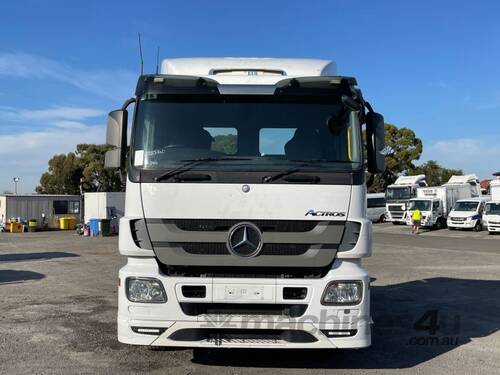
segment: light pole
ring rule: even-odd
[[[18,183],[20,180],[20,178],[18,177],[14,177],[13,180],[15,184],[15,195],[19,194],[18,193],[18,188],[17,190]]]

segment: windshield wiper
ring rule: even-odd
[[[155,182],[159,182],[188,171],[195,167],[197,165],[206,162],[218,161],[239,160],[252,160],[249,158],[240,158],[236,157],[234,158],[228,157],[224,157],[216,158],[211,157],[207,158],[189,159],[180,160],[187,163],[173,169],[161,175],[154,178]]]
[[[264,183],[269,183],[288,176],[298,172],[305,172],[300,168],[305,165],[302,165],[297,167],[293,167],[289,169],[274,175],[266,176],[262,179]],[[286,181],[293,182],[304,182],[317,183],[321,180],[318,176],[310,175],[297,175],[292,178],[285,178]]]

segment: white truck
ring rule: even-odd
[[[466,183],[464,184],[447,184],[435,187],[426,187],[418,188],[416,198],[411,198],[408,204],[408,209],[406,217],[406,225],[412,225],[412,212],[418,208],[421,212],[421,226],[439,229],[446,227],[447,219],[449,213],[457,200],[471,197],[471,192],[470,185]]]
[[[490,187],[491,201],[486,203],[484,212],[483,216],[483,220],[486,226],[489,233],[490,234],[496,233],[500,232],[500,176],[490,182]]]
[[[447,225],[450,230],[459,229],[471,229],[477,232],[482,231],[484,224],[483,216],[486,203],[492,199],[488,196],[482,196],[480,197],[476,197],[457,200],[452,210],[449,214],[447,220]]]
[[[395,224],[402,224],[406,223],[407,204],[410,199],[416,196],[416,188],[428,186],[426,180],[426,176],[422,174],[421,175],[409,176],[399,176],[394,184],[388,186],[386,190],[386,220]]]
[[[480,197],[482,193],[481,192],[480,182],[478,178],[475,174],[470,174],[468,175],[455,175],[451,176],[446,185],[461,185],[468,184],[471,192],[471,197]]]
[[[290,348],[362,348],[371,344],[370,277],[360,261],[372,253],[372,224],[366,217],[366,191],[362,133],[366,130],[367,170],[373,174],[384,170],[384,121],[362,97],[355,79],[337,75],[334,63],[326,60],[238,58],[191,58],[163,60],[160,74],[140,75],[134,98],[127,100],[121,109],[110,113],[108,120],[107,143],[114,148],[106,153],[106,167],[126,171],[126,193],[125,216],[120,220],[119,251],[128,261],[119,272],[118,307],[118,340],[123,343],[152,346]],[[127,105],[135,103],[129,149],[127,150]]]

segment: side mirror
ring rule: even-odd
[[[382,115],[375,112],[368,112],[366,116],[366,133],[368,157],[368,171],[373,174],[376,173],[382,173],[385,169],[385,156],[383,153],[385,146],[385,130],[384,119]]]
[[[115,148],[105,153],[105,168],[110,169],[117,169],[125,167],[125,163],[126,153],[128,112],[123,109],[116,110],[109,113],[107,121],[106,144],[114,147]]]

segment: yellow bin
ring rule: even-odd
[[[24,229],[24,226],[22,224],[16,223],[10,223],[10,232],[13,233],[22,233]]]
[[[72,217],[63,217],[59,219],[59,229],[62,230],[72,230],[76,229],[76,218]]]

